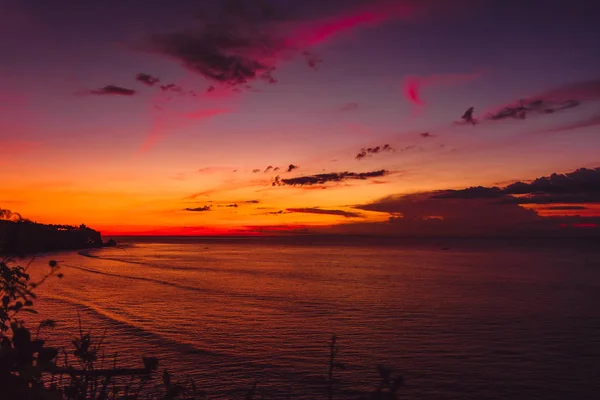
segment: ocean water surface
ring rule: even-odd
[[[44,336],[76,335],[79,315],[83,326],[104,339],[109,357],[116,351],[120,365],[139,366],[141,356],[155,356],[178,377],[195,379],[197,385],[217,399],[234,397],[257,382],[259,389],[294,399],[324,399],[328,362],[328,342],[334,332],[338,337],[338,359],[347,369],[336,373],[336,399],[356,398],[356,393],[376,387],[377,364],[393,366],[405,377],[404,399],[600,399],[600,245],[572,240],[400,240],[381,242],[356,238],[336,241],[295,239],[147,239],[123,238],[119,247],[39,256],[32,265],[33,275],[43,272],[49,259],[59,260],[65,278],[48,280],[38,291],[37,309],[44,318],[56,318],[58,327]]]

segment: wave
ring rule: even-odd
[[[76,300],[63,296],[52,294],[44,295],[45,299],[55,300],[75,306],[77,308],[81,308],[94,315],[99,319],[108,322],[113,326],[117,327],[128,335],[134,336],[145,339],[150,338],[156,340],[166,341],[170,345],[180,351],[192,352],[199,355],[215,357],[221,357],[226,354],[205,350],[199,349],[191,344],[177,341],[150,330],[143,328],[128,320],[112,312],[96,306],[92,303],[86,302],[80,299]]]
[[[167,353],[175,356],[180,368],[185,366],[181,358],[182,354],[196,368],[198,368],[197,360],[201,358],[207,371],[195,378],[202,378],[203,383],[207,384],[214,383],[216,377],[206,376],[206,373],[219,375],[217,370],[234,372],[238,375],[252,375],[261,376],[267,372],[272,378],[284,380],[292,373],[308,381],[310,380],[310,369],[303,371],[296,370],[284,360],[274,359],[267,361],[263,358],[254,360],[234,354],[202,349],[191,343],[177,340],[141,326],[112,312],[80,299],[75,300],[69,297],[53,294],[46,294],[44,299],[71,305],[77,309],[83,310],[95,319],[108,324],[126,339],[126,343],[146,343],[149,355],[157,355],[169,358]],[[158,354],[153,354],[152,350],[165,348],[169,350],[160,350]]]
[[[127,258],[111,257],[102,256],[91,253],[99,250],[97,249],[93,250],[84,250],[77,253],[83,257],[107,261],[113,261],[127,264],[140,265],[147,267],[159,269],[167,271],[203,271],[237,275],[260,276],[265,276],[295,280],[312,281],[312,277],[299,273],[281,272],[253,270],[234,268],[227,268],[227,269],[205,266],[194,265],[194,267],[181,267],[170,264],[155,263],[147,261],[132,260]],[[339,277],[338,281],[346,279]],[[196,261],[200,261],[197,257]]]
[[[91,253],[95,250],[87,250],[78,252],[78,255],[89,258],[123,263],[130,264],[138,265],[142,265],[146,267],[157,268],[165,270],[194,270],[203,269],[211,271],[223,271],[215,268],[205,267],[193,267],[195,268],[173,266],[173,265],[155,263],[138,261],[125,258],[109,257],[101,256]]]
[[[232,298],[249,299],[255,301],[266,301],[271,303],[276,308],[284,310],[292,309],[297,310],[299,306],[304,306],[312,309],[314,304],[305,300],[297,299],[294,303],[293,307],[288,305],[284,305],[285,298],[278,296],[272,296],[242,293],[216,289],[213,287],[203,287],[201,288],[153,278],[119,274],[83,267],[76,266],[62,263],[61,266],[95,274],[119,278],[148,282],[171,287],[183,290]]]
[[[98,251],[98,249],[92,249],[94,250],[89,250],[79,251],[77,254],[84,257],[103,260],[119,262],[132,264],[143,265],[148,265],[148,264],[140,261],[130,260],[121,258],[109,257],[105,257],[94,254],[91,254]]]

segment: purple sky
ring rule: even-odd
[[[353,209],[363,211],[350,221],[360,227],[401,217],[402,213],[370,210],[381,198],[481,185],[490,186],[600,166],[596,150],[600,147],[600,54],[597,50],[599,4],[595,2],[523,1],[246,1],[227,9],[227,1],[155,1],[151,2],[0,0],[0,146],[6,150],[0,163],[6,185],[0,192],[0,208],[18,209],[23,215],[43,222],[88,223],[112,232],[176,231],[188,227],[232,230],[260,226],[346,226]],[[348,171],[358,173],[386,170],[382,178],[343,179],[324,183],[325,190],[307,190],[309,186],[271,186],[278,171],[282,179]],[[211,213],[189,212],[185,198],[203,192],[211,194],[194,200],[200,202],[240,202],[258,197],[265,207],[212,207]],[[356,160],[360,149],[388,145],[395,151],[378,151]],[[457,123],[467,108],[473,107],[477,125]],[[271,213],[286,210],[345,210],[346,214],[314,212]],[[142,73],[161,81],[143,82],[135,77]],[[263,172],[269,165],[279,166],[282,170]],[[285,173],[289,163],[301,167]]]

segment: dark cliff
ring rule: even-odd
[[[78,227],[63,225],[48,225],[36,223],[28,221],[12,221],[0,220],[0,253],[4,254],[21,255],[43,252],[101,247],[102,243],[101,233],[82,225]]]

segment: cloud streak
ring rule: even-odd
[[[114,85],[108,85],[104,87],[87,92],[94,95],[106,95],[127,96],[132,96],[136,94],[135,90]]]
[[[287,211],[294,213],[300,213],[317,214],[324,215],[341,216],[347,218],[357,218],[361,217],[361,214],[355,212],[351,212],[342,210],[330,209],[323,209],[316,207],[310,208],[288,208]]]
[[[279,176],[276,176],[272,182],[272,186],[303,186],[322,185],[331,182],[340,182],[348,180],[364,180],[384,176],[390,173],[386,170],[379,170],[377,171],[359,173],[353,172],[346,172],[330,173],[311,175],[287,179],[283,179]]]
[[[366,148],[362,148],[355,157],[355,159],[360,160],[361,160],[366,157],[368,157],[385,152],[391,152],[396,151],[388,144],[384,144],[384,145],[373,147]]]
[[[205,205],[207,206],[192,208],[185,208],[184,211],[195,212],[204,212],[211,211],[212,207],[209,205]]]
[[[600,79],[573,83],[565,85],[500,106],[490,110],[483,115],[480,119],[485,119],[491,121],[495,121],[507,119],[519,119],[523,120],[535,115],[550,115],[577,107],[586,102],[600,101]]]
[[[154,86],[160,82],[160,79],[151,75],[144,73],[140,73],[136,75],[136,80],[148,86]]]
[[[484,72],[473,72],[475,73],[459,74],[440,74],[425,76],[409,76],[404,79],[403,85],[403,91],[405,98],[417,107],[424,107],[426,104],[422,97],[422,89],[430,87],[448,86],[457,85],[479,79],[484,75]]]

